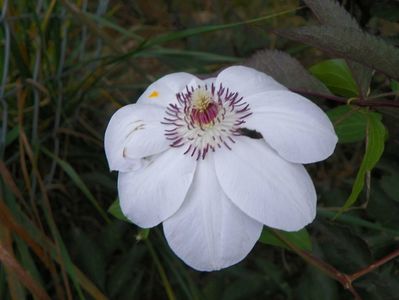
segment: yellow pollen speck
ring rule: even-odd
[[[155,98],[159,96],[159,92],[157,91],[152,91],[148,96],[148,98]]]

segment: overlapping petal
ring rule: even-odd
[[[169,144],[164,135],[164,129],[160,123],[164,115],[164,110],[157,106],[141,104],[133,104],[122,107],[112,117],[105,132],[104,145],[107,158],[110,169],[125,172],[135,170],[143,166],[144,162],[142,158],[156,154],[166,150]]]
[[[162,107],[166,107],[167,105],[176,101],[176,94],[181,92],[192,82],[202,82],[197,77],[188,73],[179,72],[166,75],[162,77],[150,85],[144,92],[137,101],[137,103],[146,104],[153,104],[158,105]]]
[[[247,216],[230,201],[222,190],[216,177],[213,160],[209,159],[199,161],[193,184],[182,207],[172,216],[163,223],[165,236],[171,248],[183,261],[197,270],[206,271],[216,270],[230,266],[240,261],[249,253],[261,234],[262,224]]]
[[[219,73],[217,77],[215,85],[218,88],[220,84],[233,92],[238,92],[240,97],[246,97],[260,93],[268,91],[277,90],[287,90],[287,88],[282,85],[269,76],[264,73],[258,71],[254,69],[242,66],[233,66],[226,69]]]
[[[312,182],[308,174],[302,165],[290,163],[283,159],[262,140],[256,140],[245,137],[239,137],[232,150],[219,149],[215,153],[215,159],[216,173],[221,186],[226,194],[240,209],[251,217],[268,226],[288,231],[295,231],[302,228],[314,219],[316,211],[316,193]]]
[[[192,182],[195,170],[196,161],[187,157],[182,155],[181,150],[170,149],[151,160],[145,167],[133,172],[124,173],[120,172],[118,178],[118,188],[120,204],[122,211],[126,217],[139,226],[145,228],[156,226],[177,211],[181,205]]]
[[[311,163],[325,159],[333,153],[338,140],[331,122],[323,111],[313,103],[307,99],[297,94],[287,91],[271,91],[247,97],[246,100],[250,105],[253,114],[248,118],[243,126],[260,132],[265,140],[270,145],[284,158],[289,161],[297,163]]]

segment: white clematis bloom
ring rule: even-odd
[[[242,260],[250,251],[260,236],[263,225],[287,231],[297,231],[315,219],[316,207],[316,193],[311,179],[302,164],[323,160],[333,153],[337,140],[332,124],[320,108],[305,98],[290,91],[270,77],[253,69],[241,66],[234,66],[224,70],[215,78],[201,80],[191,74],[177,73],[166,75],[149,86],[136,103],[121,108],[112,116],[105,134],[105,149],[110,168],[119,171],[118,182],[119,199],[123,213],[134,223],[143,228],[156,226],[162,222],[166,238],[173,251],[186,263],[197,270],[210,271],[228,267]]]

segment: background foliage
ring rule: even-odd
[[[399,260],[388,260],[398,256],[399,218],[399,143],[398,134],[399,50],[399,6],[397,1],[344,0],[345,10],[334,1],[308,0],[300,3],[294,0],[208,1],[165,1],[1,0],[0,93],[1,105],[0,160],[0,299],[68,299],[243,299],[258,298],[279,299],[396,299],[399,294]],[[308,230],[290,234],[266,230],[250,255],[238,265],[219,272],[199,273],[184,265],[167,247],[160,228],[144,231],[122,220],[116,200],[116,174],[109,172],[102,145],[105,127],[112,113],[122,105],[134,102],[147,85],[164,74],[182,70],[201,75],[217,72],[222,67],[238,63],[250,65],[266,72],[291,89],[309,97],[326,111],[333,122],[340,142],[333,156],[325,162],[307,166],[319,192],[318,217]],[[352,274],[354,292],[347,291],[337,278],[340,273]],[[337,269],[324,268],[325,276],[318,269],[323,268],[317,257]],[[382,266],[371,272],[369,265],[377,260]]]

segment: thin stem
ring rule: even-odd
[[[352,285],[352,282],[347,274],[343,273],[339,271],[329,264],[314,256],[310,252],[304,251],[288,240],[277,230],[273,230],[273,232],[276,236],[279,239],[283,242],[292,250],[307,262],[317,268],[325,274],[331,278],[341,283],[343,287],[349,291],[353,296],[355,300],[362,300],[360,296],[357,292]]]
[[[399,108],[399,101],[381,100],[368,100],[370,99],[374,99],[379,98],[379,96],[383,97],[384,95],[385,94],[376,95],[368,98],[364,100],[356,99],[352,99],[354,100],[350,101],[346,98],[333,95],[329,95],[325,94],[306,91],[293,89],[292,91],[303,95],[319,97],[330,100],[340,103],[345,104],[350,103],[358,106],[367,107],[388,107]],[[393,95],[390,93],[386,95],[385,96]]]
[[[331,94],[324,94],[315,92],[305,91],[306,90],[291,89],[291,91],[297,93],[305,95],[310,96],[320,97],[326,99],[341,103],[347,103],[347,99],[343,97],[336,96]]]
[[[355,300],[361,300],[361,296],[357,292],[352,285],[352,282],[365,275],[373,271],[377,268],[395,258],[399,256],[399,248],[394,251],[386,256],[382,258],[362,269],[350,275],[343,273],[339,271],[329,264],[314,256],[310,253],[299,248],[299,247],[292,243],[283,236],[280,231],[272,229],[272,230],[276,237],[282,241],[285,244],[293,251],[307,262],[321,271],[331,278],[341,283],[344,288],[351,292]]]
[[[398,249],[393,252],[389,254],[381,259],[373,263],[357,272],[349,276],[350,280],[353,281],[365,275],[370,272],[371,272],[382,265],[395,258],[399,256],[399,249]]]
[[[155,251],[151,243],[148,239],[144,239],[146,245],[154,261],[157,268],[166,292],[169,300],[173,300],[177,299],[170,284],[165,271],[160,261],[158,256]]]
[[[383,98],[391,96],[398,96],[399,94],[399,92],[397,91],[393,92],[391,92],[383,93],[375,95],[372,95],[368,97],[368,99],[372,99]]]

